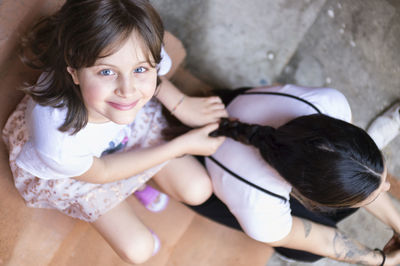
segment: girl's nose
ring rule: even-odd
[[[117,86],[118,86],[115,90],[115,94],[120,97],[126,98],[130,96],[135,93],[136,89],[135,90],[135,85],[132,80],[128,79],[130,78],[124,78],[126,79],[121,79]]]

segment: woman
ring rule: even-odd
[[[394,265],[400,262],[400,251],[393,251],[387,254],[380,250],[369,249],[336,229],[336,223],[362,206],[393,229],[396,234],[400,233],[400,215],[395,209],[386,193],[390,186],[386,180],[387,172],[382,155],[371,138],[362,130],[350,124],[351,118],[351,111],[347,101],[341,93],[332,89],[322,88],[314,89],[288,85],[275,87],[250,89],[233,99],[227,108],[230,117],[238,118],[238,121],[223,120],[214,135],[230,136],[212,157],[206,159],[206,166],[211,176],[216,196],[223,202],[238,221],[236,225],[226,217],[224,223],[240,228],[250,237],[275,247],[280,254],[293,259],[305,261],[315,261],[322,256],[345,262],[372,265]],[[266,95],[259,95],[263,93],[273,93]]]

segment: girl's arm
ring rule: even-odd
[[[171,159],[177,158],[186,154],[201,155],[212,155],[222,143],[225,138],[221,137],[216,138],[207,136],[209,133],[218,128],[218,124],[215,123],[198,129],[193,130],[166,143],[150,148],[134,150],[106,155],[99,158],[95,157],[90,169],[80,176],[73,178],[90,183],[106,183],[128,178],[145,170]]]
[[[283,239],[269,244],[273,246],[278,246],[306,251],[336,260],[351,263],[366,265],[381,265],[383,258],[379,252],[365,246],[336,229],[312,222],[303,218],[293,217],[293,222],[291,232]],[[387,254],[385,265],[395,265],[400,263],[400,251],[398,251]]]
[[[159,86],[157,96],[156,94],[157,99],[161,101],[165,107],[183,123],[191,127],[196,127],[206,125],[206,124],[218,122],[221,117],[228,117],[225,107],[220,98],[215,96],[209,97],[192,97],[185,95],[179,90],[165,77],[161,77],[162,82]]]

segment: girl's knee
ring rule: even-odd
[[[147,233],[143,233],[133,236],[132,235],[132,240],[130,243],[126,244],[122,247],[118,251],[119,256],[126,262],[134,265],[141,264],[145,262],[152,257],[155,248],[155,242],[153,237],[150,232],[145,232]]]
[[[182,194],[183,200],[186,203],[190,205],[199,205],[203,203],[211,196],[212,192],[212,184],[209,178],[207,177],[201,177],[203,178],[198,178],[197,180],[190,183]]]

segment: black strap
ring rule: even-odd
[[[224,170],[241,181],[253,187],[266,193],[270,195],[281,199],[286,203],[288,200],[284,197],[282,196],[267,190],[255,184],[248,181],[230,170],[221,163],[211,156],[207,157],[210,159]]]
[[[270,195],[281,199],[286,203],[289,200],[282,196],[267,190],[263,188],[248,181],[235,173],[226,167],[221,163],[217,160],[211,156],[209,156],[210,159],[224,170],[241,181],[261,191]],[[320,110],[314,105],[310,102],[299,97],[290,94],[275,92],[248,92],[246,88],[236,95],[236,96],[241,95],[274,95],[287,97],[295,99],[307,104],[320,114],[322,114]]]
[[[266,95],[264,94],[270,95],[274,95],[287,97],[295,99],[307,104],[308,105],[314,109],[317,113],[322,114],[320,110],[314,105],[310,102],[294,95],[284,93],[274,92],[245,92],[237,95],[257,95],[261,94]]]

